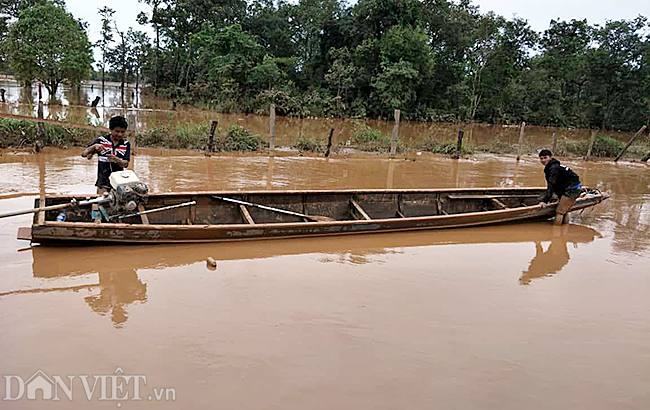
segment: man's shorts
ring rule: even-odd
[[[555,213],[564,215],[569,211],[582,191],[582,184],[577,185],[566,189],[560,199]]]

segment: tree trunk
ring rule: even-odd
[[[102,101],[103,106],[104,104],[104,97],[105,79],[105,67],[103,63],[102,65],[102,82],[101,91],[102,97],[101,95]]]
[[[159,59],[160,47],[159,42],[160,44],[159,28],[157,24],[156,26],[156,52],[155,57],[156,55],[155,65],[154,86],[154,95],[157,96],[158,89],[159,73]]]

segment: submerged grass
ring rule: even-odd
[[[457,141],[438,141],[435,137],[431,136],[427,136],[421,144],[417,144],[415,148],[437,154],[454,155],[456,154],[457,146]],[[473,150],[464,144],[461,147],[460,155],[471,155],[473,152]]]
[[[616,157],[626,144],[611,136],[603,135],[596,135],[591,155],[595,157]],[[557,154],[560,155],[568,155],[585,156],[587,153],[589,145],[589,140],[572,141],[566,140],[558,141]]]
[[[145,131],[137,133],[135,137],[138,146],[167,148],[174,149],[204,149],[207,145],[210,128],[209,123],[180,123],[173,126],[166,125],[153,127]],[[240,126],[233,124],[225,133],[219,129],[215,134],[213,147],[215,151],[257,151],[269,146],[262,136],[255,134]],[[0,148],[31,146],[35,144],[38,138],[37,124],[29,121],[0,118]],[[70,127],[45,124],[45,138],[41,141],[42,145],[62,148],[69,146],[84,146],[105,132],[80,129]]]
[[[383,134],[380,130],[374,129],[366,125],[361,125],[356,127],[351,136],[351,143],[358,149],[371,152],[386,152],[390,151],[392,139],[390,135]],[[401,139],[398,138],[396,146],[397,153],[404,151],[404,145]]]
[[[304,152],[311,152],[320,153],[326,151],[327,143],[323,140],[318,139],[301,135],[296,142],[292,143],[292,147]]]
[[[35,144],[38,138],[38,127],[36,123],[22,120],[4,118],[0,118],[0,148],[30,146]],[[98,134],[89,130],[45,124],[44,128],[45,132],[45,136],[40,143],[45,146],[63,147],[79,145],[78,146],[86,145],[95,138]]]
[[[207,145],[210,128],[209,122],[185,122],[172,125],[156,125],[135,135],[137,146],[144,147],[159,147],[163,148],[203,150]],[[249,152],[258,151],[270,146],[265,138],[233,123],[227,130],[217,129],[212,150],[219,152],[230,152],[234,151]],[[35,122],[0,117],[0,148],[33,146],[38,138],[38,128]],[[40,145],[63,148],[70,146],[85,146],[104,132],[55,125],[45,124],[45,135]],[[349,141],[345,145],[364,151],[385,153],[390,150],[391,136],[365,125],[357,125],[354,130]],[[398,138],[397,151],[420,150],[437,154],[452,155],[456,154],[456,141],[450,140],[441,141],[432,134],[419,141],[413,141],[407,146]],[[471,146],[466,140],[462,148],[461,155],[471,155],[475,153],[517,154],[517,145],[495,140],[483,145]],[[614,158],[626,144],[609,135],[599,134],[595,138],[592,157]],[[585,156],[588,150],[589,140],[572,141],[562,137],[558,142],[555,154],[561,156]],[[326,140],[302,136],[290,146],[304,152],[323,153],[326,149]],[[650,136],[646,135],[639,138],[625,153],[628,158],[641,158],[650,154]],[[529,145],[522,146],[522,153],[535,154],[541,147]]]

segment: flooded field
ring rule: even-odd
[[[126,109],[121,108],[121,95],[118,83],[106,83],[103,102],[96,109],[90,108],[91,101],[102,95],[101,82],[91,80],[78,88],[61,87],[57,97],[61,103],[44,105],[44,118],[59,121],[108,127],[108,119],[115,115],[125,115],[135,123],[135,128],[140,131],[155,127],[185,125],[200,123],[208,124],[213,120],[218,121],[220,129],[224,131],[232,124],[238,124],[260,135],[269,136],[269,117],[260,115],[224,114],[214,111],[183,107],[172,109],[173,101],[155,97],[129,86],[125,93]],[[422,141],[428,137],[440,142],[455,141],[460,128],[465,131],[466,145],[475,146],[498,142],[512,146],[519,141],[519,125],[463,124],[401,121],[399,135],[406,145]],[[276,127],[277,145],[290,146],[302,137],[326,141],[330,129],[334,127],[333,140],[336,145],[349,140],[355,129],[364,124],[390,136],[394,121],[312,118],[299,118],[277,117]],[[22,87],[14,81],[0,79],[0,87],[7,90],[6,103],[0,103],[0,113],[37,117],[38,86]],[[587,129],[576,129],[533,126],[528,125],[526,129],[525,143],[535,146],[550,146],[555,132],[559,140],[588,140],[591,131]],[[615,131],[605,132],[622,141],[627,141],[634,133]],[[44,102],[49,99],[43,86]]]
[[[92,247],[32,247],[15,239],[17,228],[32,223],[29,215],[0,220],[0,313],[2,374],[15,376],[9,391],[3,382],[0,395],[18,395],[18,376],[25,382],[40,369],[48,376],[73,377],[72,403],[59,389],[60,403],[27,399],[29,385],[21,401],[0,401],[0,408],[245,409],[395,409],[399,408],[492,409],[647,409],[650,402],[650,284],[648,276],[650,261],[650,174],[646,165],[569,162],[587,184],[612,194],[608,201],[573,217],[573,224],[556,229],[547,222],[453,230],[203,245]],[[517,164],[511,159],[486,156],[457,162],[436,155],[392,162],[374,155],[334,159],[299,157],[198,156],[191,153],[142,150],[135,159],[135,170],[154,192],[219,189],[410,188],[508,186],[543,186],[542,166],[532,157]],[[14,154],[5,150],[0,157],[0,212],[31,207],[37,192],[94,193],[95,163],[81,158],[76,150],[48,150],[42,155]],[[146,384],[140,383],[140,401],[134,399],[133,382],[118,392],[100,384],[89,402],[79,377],[119,376],[118,366],[125,375],[146,376]],[[219,262],[216,270],[207,269],[205,261],[210,255]],[[102,401],[99,392],[104,387],[108,392]]]

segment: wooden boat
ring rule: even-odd
[[[163,208],[167,210],[139,216],[133,216],[110,223],[90,223],[90,209],[86,208],[69,214],[65,222],[56,221],[58,211],[40,212],[35,214],[32,227],[19,229],[19,238],[43,244],[72,242],[101,244],[116,243],[165,243],[208,242],[331,235],[465,227],[551,218],[555,213],[556,203],[544,207],[538,204],[538,199],[546,188],[460,188],[462,189],[354,190],[186,192],[149,195],[146,210]],[[585,190],[570,211],[575,211],[594,206],[609,197],[595,190]],[[90,197],[70,196],[46,196],[45,206],[69,203],[72,199],[83,201]],[[267,209],[233,203],[227,200],[243,201],[253,205],[264,205]],[[196,202],[192,206],[173,207],[189,202]],[[39,207],[39,198],[34,205]]]

